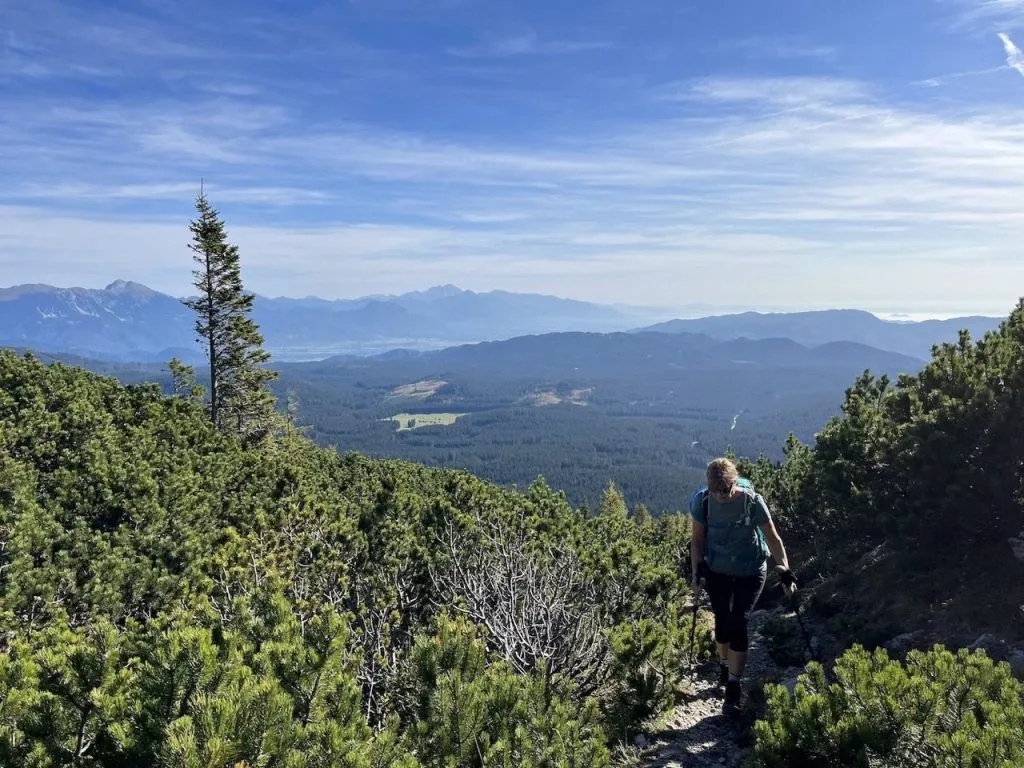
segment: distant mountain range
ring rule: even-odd
[[[676,319],[641,328],[645,332],[704,334],[719,340],[785,338],[811,346],[842,340],[925,359],[930,358],[932,346],[942,342],[956,342],[960,329],[967,329],[976,340],[988,331],[997,329],[1003,318],[971,316],[945,320],[928,320],[915,322],[884,320],[868,312],[856,310],[825,310],[793,313],[769,313],[749,312],[692,319]]]
[[[349,300],[256,297],[253,314],[266,338],[266,346],[278,362],[312,360],[343,354],[365,356],[399,348],[421,351],[528,336],[577,332],[608,333],[628,331],[665,334],[696,333],[717,340],[785,338],[810,347],[842,340],[925,359],[934,343],[955,340],[961,327],[976,335],[998,326],[1000,318],[976,317],[907,323],[883,320],[868,312],[849,310],[767,314],[755,312],[677,320],[644,326],[658,315],[637,308],[601,305],[544,295],[495,291],[478,293],[447,285],[399,295],[375,295]],[[47,285],[23,285],[0,290],[0,346],[31,348],[43,352],[62,352],[113,362],[164,362],[174,356],[197,363],[202,358],[193,333],[193,314],[177,298],[136,283],[118,280],[102,289],[60,288]]]
[[[255,298],[253,315],[266,339],[266,346],[278,360],[315,359],[338,353],[369,354],[399,347],[430,349],[456,344],[559,331],[622,331],[635,325],[641,316],[618,309],[549,296],[498,291],[477,293],[449,285],[393,296],[377,295],[351,300],[326,300],[318,298]],[[0,346],[31,347],[40,351],[66,352],[106,361],[164,361],[176,355],[186,360],[198,360],[200,351],[194,340],[193,314],[179,299],[136,283],[118,280],[102,289],[61,288],[45,285],[23,285],[0,290]]]

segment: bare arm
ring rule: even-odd
[[[789,569],[787,554],[783,543],[777,531],[773,521],[770,520],[758,526],[765,536],[766,542],[772,555],[775,560],[777,565],[785,569]]]
[[[693,571],[693,580],[696,584],[699,564],[704,561],[704,548],[706,532],[705,525],[694,520],[692,526],[691,549],[691,560]]]

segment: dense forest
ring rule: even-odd
[[[212,218],[196,225],[197,250],[212,297],[197,319],[219,382],[215,393],[175,360],[171,395],[155,384],[130,385],[71,366],[0,351],[0,765],[16,768],[171,766],[177,768],[611,766],[634,733],[684,695],[694,628],[698,661],[713,650],[705,617],[689,612],[689,519],[683,514],[654,515],[609,484],[593,509],[581,508],[543,480],[516,491],[456,470],[327,450],[307,438],[288,407],[273,408],[258,329],[248,322],[236,257]],[[875,766],[1003,768],[1024,764],[1024,688],[1003,659],[961,647],[959,631],[1024,639],[1024,300],[995,333],[940,346],[922,371],[895,379],[866,373],[851,382],[841,409],[808,444],[792,436],[781,460],[749,454],[741,466],[769,501],[813,610],[852,645],[833,665],[811,662],[793,689],[769,684],[752,727],[756,762],[761,766]],[[906,658],[891,657],[881,646],[888,633],[930,629]],[[773,577],[764,600],[778,593]]]
[[[656,512],[681,509],[701,480],[706,462],[730,448],[740,455],[766,454],[780,460],[787,435],[793,433],[806,442],[836,414],[851,378],[868,368],[896,373],[917,371],[924,362],[858,345],[830,345],[813,350],[783,339],[718,341],[705,336],[662,334],[550,334],[421,354],[396,353],[376,359],[328,361],[285,366],[276,390],[283,401],[290,394],[311,437],[321,444],[381,457],[398,457],[436,466],[457,467],[498,483],[526,486],[539,476],[566,493],[572,504],[595,506],[609,481],[619,487],[631,504],[643,504]],[[401,412],[417,415],[444,413],[464,414],[452,424],[398,431],[390,418]],[[437,389],[417,390],[416,382],[432,383]]]

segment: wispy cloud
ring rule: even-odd
[[[53,0],[7,0],[4,5],[4,22],[7,52],[16,52],[28,60],[55,73],[71,71],[113,72],[132,58],[188,60],[218,57],[218,50],[167,35],[156,22],[107,6],[80,6]]]
[[[973,7],[973,14],[980,16],[1003,16],[1024,13],[1024,0],[968,0]]]
[[[709,77],[694,81],[683,81],[661,86],[658,90],[659,98],[671,101],[737,103],[774,107],[804,107],[828,102],[856,100],[865,101],[870,98],[867,85],[856,80],[822,77],[801,76],[797,77]]]
[[[492,37],[473,45],[457,47],[449,47],[446,51],[452,55],[467,58],[501,58],[526,55],[547,55],[570,54],[614,48],[614,44],[608,41],[596,40],[544,39],[531,31],[525,33],[501,37]]]
[[[225,83],[206,83],[201,85],[200,89],[205,92],[220,95],[236,97],[246,97],[257,96],[263,91],[258,85],[243,83],[223,82]]]
[[[1024,0],[937,0],[937,2],[953,6],[958,12],[955,18],[954,26],[963,27],[974,27],[989,32],[998,27],[1015,27],[1024,24]]]
[[[968,77],[972,77],[995,73],[1009,69],[1004,65],[995,67],[952,73],[912,82],[911,85],[917,85],[927,87],[937,87],[945,85],[954,80]]]
[[[1004,33],[998,33],[1003,44],[1007,57],[1007,65],[1015,70],[1024,77],[1024,54],[1019,47],[1017,47],[1008,35]]]
[[[764,59],[810,59],[824,61],[832,61],[838,56],[838,49],[834,46],[812,41],[803,41],[791,38],[778,37],[753,36],[741,39],[725,42],[719,47],[729,50],[739,50],[751,58]]]
[[[61,184],[49,185],[29,184],[18,188],[18,196],[25,200],[36,200],[72,202],[105,201],[179,201],[192,199],[199,190],[199,180],[172,183],[112,185],[84,184]],[[206,193],[222,203],[256,203],[284,207],[331,201],[332,196],[329,192],[296,187],[237,186],[205,182]]]

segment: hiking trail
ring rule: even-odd
[[[701,665],[685,698],[670,714],[659,721],[659,728],[640,737],[634,760],[629,764],[644,768],[739,768],[751,749],[743,744],[745,723],[744,716],[728,716],[722,713],[722,692],[717,683],[717,665],[712,662]],[[795,614],[788,608],[776,607],[752,612],[749,623],[750,643],[744,679],[744,700],[759,682],[767,680],[793,686],[798,675],[804,671],[804,666],[780,667],[770,657],[762,631],[767,621],[776,616],[783,616],[788,621],[796,621]]]

